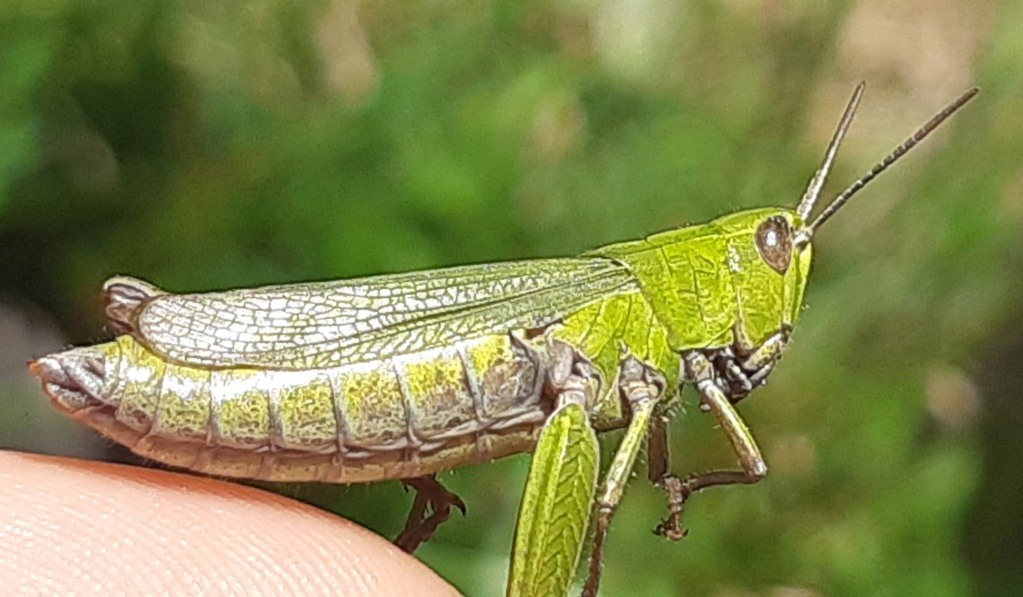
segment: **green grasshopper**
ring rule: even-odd
[[[974,88],[956,100],[811,220],[810,216],[864,90],[862,83],[853,95],[826,155],[797,209],[758,208],[635,241],[610,245],[575,257],[475,265],[366,278],[192,294],[171,294],[140,280],[118,276],[104,283],[103,296],[114,341],[45,355],[29,365],[56,407],[145,458],[211,475],[264,481],[356,483],[399,478],[418,492],[397,545],[411,553],[463,502],[436,481],[436,472],[535,450],[521,508],[508,590],[510,595],[558,595],[569,589],[593,509],[596,518],[586,595],[597,594],[605,535],[644,440],[649,437],[649,478],[667,492],[669,513],[657,532],[675,540],[685,535],[679,519],[688,496],[707,487],[759,481],[768,471],[757,445],[733,406],[765,381],[784,350],[801,305],[811,261],[811,241],[817,229],[853,195],[975,95]],[[713,412],[730,441],[743,469],[707,472],[681,479],[669,473],[667,422],[677,407],[683,382],[696,386],[703,410]],[[599,491],[596,432],[626,429]]]

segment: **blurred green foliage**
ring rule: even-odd
[[[984,88],[979,99],[830,223],[817,243],[816,270],[792,348],[767,387],[742,406],[773,470],[759,487],[706,492],[688,506],[689,539],[672,545],[650,533],[664,512],[663,497],[640,479],[631,486],[612,528],[604,587],[607,595],[1017,595],[1023,593],[1023,473],[1020,462],[1023,253],[1023,78],[1023,2],[717,2],[704,1],[328,2],[112,0],[107,2],[6,0],[0,14],[0,296],[38,320],[56,320],[70,343],[98,340],[103,323],[97,288],[112,273],[129,273],[178,291],[345,277],[471,262],[569,254],[752,206],[795,204],[856,82],[868,80],[867,96],[834,172],[835,188],[856,176],[971,83]],[[527,456],[445,474],[442,480],[468,502],[469,515],[447,523],[419,555],[469,596],[501,594]],[[400,529],[409,501],[396,482],[377,486],[284,488],[392,536]],[[675,424],[673,453],[679,473],[732,462],[724,437],[692,408]],[[24,446],[25,429],[58,425],[56,412],[27,416],[20,398],[44,401],[19,370],[0,379],[0,446]]]

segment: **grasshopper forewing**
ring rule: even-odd
[[[515,595],[564,594],[571,582],[594,503],[594,545],[585,594],[597,594],[605,535],[645,437],[650,436],[650,479],[667,491],[670,514],[657,530],[672,539],[684,535],[678,518],[688,495],[709,486],[756,482],[767,472],[764,459],[733,405],[762,384],[780,357],[800,309],[810,264],[812,235],[847,199],[971,98],[977,90],[966,93],[811,220],[810,215],[864,87],[859,86],[821,166],[797,209],[755,209],[567,258],[487,264],[357,279],[194,294],[172,294],[134,278],[114,277],[102,288],[114,341],[47,355],[29,363],[56,407],[146,458],[211,475],[248,479],[352,483],[401,478],[419,492],[397,545],[411,552],[462,502],[438,484],[435,472],[536,449],[520,514],[508,592]],[[682,381],[696,386],[703,410],[712,411],[734,447],[742,470],[706,472],[681,479],[671,474],[665,440],[668,418],[676,410]],[[598,490],[596,432],[623,428],[626,432]]]

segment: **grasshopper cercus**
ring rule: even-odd
[[[114,277],[102,289],[114,341],[47,355],[29,363],[56,407],[144,457],[206,474],[247,479],[352,483],[400,478],[419,491],[398,545],[411,552],[462,502],[436,482],[435,472],[536,450],[521,508],[508,591],[515,595],[563,595],[570,585],[592,511],[595,515],[594,542],[585,594],[596,595],[606,532],[644,439],[649,439],[649,478],[668,493],[669,514],[657,531],[676,540],[684,534],[679,517],[689,495],[710,486],[758,482],[768,470],[755,441],[733,406],[767,378],[781,355],[801,307],[815,233],[850,197],[977,94],[974,88],[961,96],[811,219],[811,214],[864,89],[862,83],[853,95],[821,164],[797,208],[762,208],[727,215],[710,222],[593,250],[576,257],[475,265],[341,281],[296,284],[201,294],[171,294],[133,278]],[[702,409],[715,415],[737,455],[742,470],[713,471],[680,478],[669,472],[666,427],[684,381],[697,387]],[[596,431],[627,429],[598,493]]]

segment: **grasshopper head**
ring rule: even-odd
[[[736,295],[735,342],[741,352],[750,352],[780,331],[786,332],[792,327],[800,310],[812,259],[811,243],[798,243],[800,233],[804,228],[803,221],[795,211],[788,209],[765,208],[751,210],[725,216],[714,221],[714,226],[726,240],[726,261]]]
[[[801,306],[812,255],[812,241],[816,231],[861,189],[905,154],[978,93],[979,89],[971,88],[943,109],[867,173],[825,206],[815,217],[811,216],[833,164],[838,148],[848,129],[864,92],[865,84],[861,83],[854,92],[825,154],[822,164],[810,181],[802,199],[795,210],[781,209],[752,210],[723,218],[715,223],[729,235],[729,261],[736,283],[739,306],[736,341],[741,349],[752,350],[778,332],[787,333],[793,324]]]
[[[736,403],[766,379],[788,341],[788,335],[800,310],[812,259],[812,241],[817,230],[855,194],[879,174],[890,166],[977,94],[977,88],[969,90],[936,115],[888,156],[824,207],[815,217],[811,217],[835,158],[839,144],[847,131],[864,90],[862,82],[854,93],[826,152],[822,164],[810,181],[801,201],[795,209],[755,209],[726,216],[712,222],[717,238],[725,239],[725,257],[735,295],[731,345],[713,348],[708,354],[727,388],[730,402]]]

